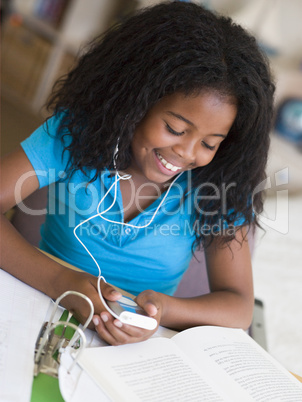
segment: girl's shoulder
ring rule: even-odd
[[[68,150],[66,150],[66,141],[68,141],[68,136],[62,136],[62,132],[60,131],[62,116],[56,115],[49,118],[27,138],[21,142],[21,146],[32,165],[39,179],[40,187],[50,183],[50,176],[58,177],[55,172],[61,172],[66,170],[68,164],[69,158]]]

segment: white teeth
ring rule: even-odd
[[[156,153],[161,162],[164,166],[166,168],[171,171],[175,172],[181,169],[181,167],[179,167],[175,166],[168,162],[157,152]]]

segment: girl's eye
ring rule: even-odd
[[[169,132],[174,135],[179,136],[180,136],[184,134],[184,131],[180,132],[178,132],[174,130],[166,123],[166,127]]]
[[[215,151],[215,146],[211,146],[205,142],[202,142],[204,146],[208,149],[213,151],[214,149]]]

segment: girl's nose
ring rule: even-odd
[[[190,139],[186,139],[182,138],[182,140],[178,142],[173,147],[174,152],[180,157],[186,165],[194,165],[196,160],[197,146],[199,145],[200,147],[200,144],[196,144],[195,140]]]

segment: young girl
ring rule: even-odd
[[[254,301],[250,255],[246,235],[252,225],[257,224],[257,214],[262,210],[262,197],[260,193],[251,196],[257,184],[263,179],[269,143],[269,132],[272,113],[274,88],[266,61],[253,38],[227,18],[217,16],[194,4],[170,1],[142,11],[97,39],[71,72],[59,82],[48,105],[53,111],[52,116],[25,141],[19,149],[2,161],[1,205],[3,213],[15,205],[17,192],[24,199],[40,187],[49,186],[48,213],[43,227],[40,248],[82,269],[78,272],[67,269],[27,243],[3,216],[1,224],[2,269],[55,299],[66,290],[76,290],[89,296],[95,307],[93,327],[104,340],[113,345],[141,341],[150,337],[154,331],[124,324],[110,315],[101,302],[97,289],[97,277],[101,274],[107,282],[101,281],[102,295],[110,301],[118,300],[122,295],[109,284],[115,285],[135,295],[137,303],[162,326],[181,329],[203,324],[247,328],[251,321]],[[205,251],[211,294],[183,299],[172,296],[195,251],[200,245]],[[68,296],[63,304],[83,322],[88,314],[86,303]]]

